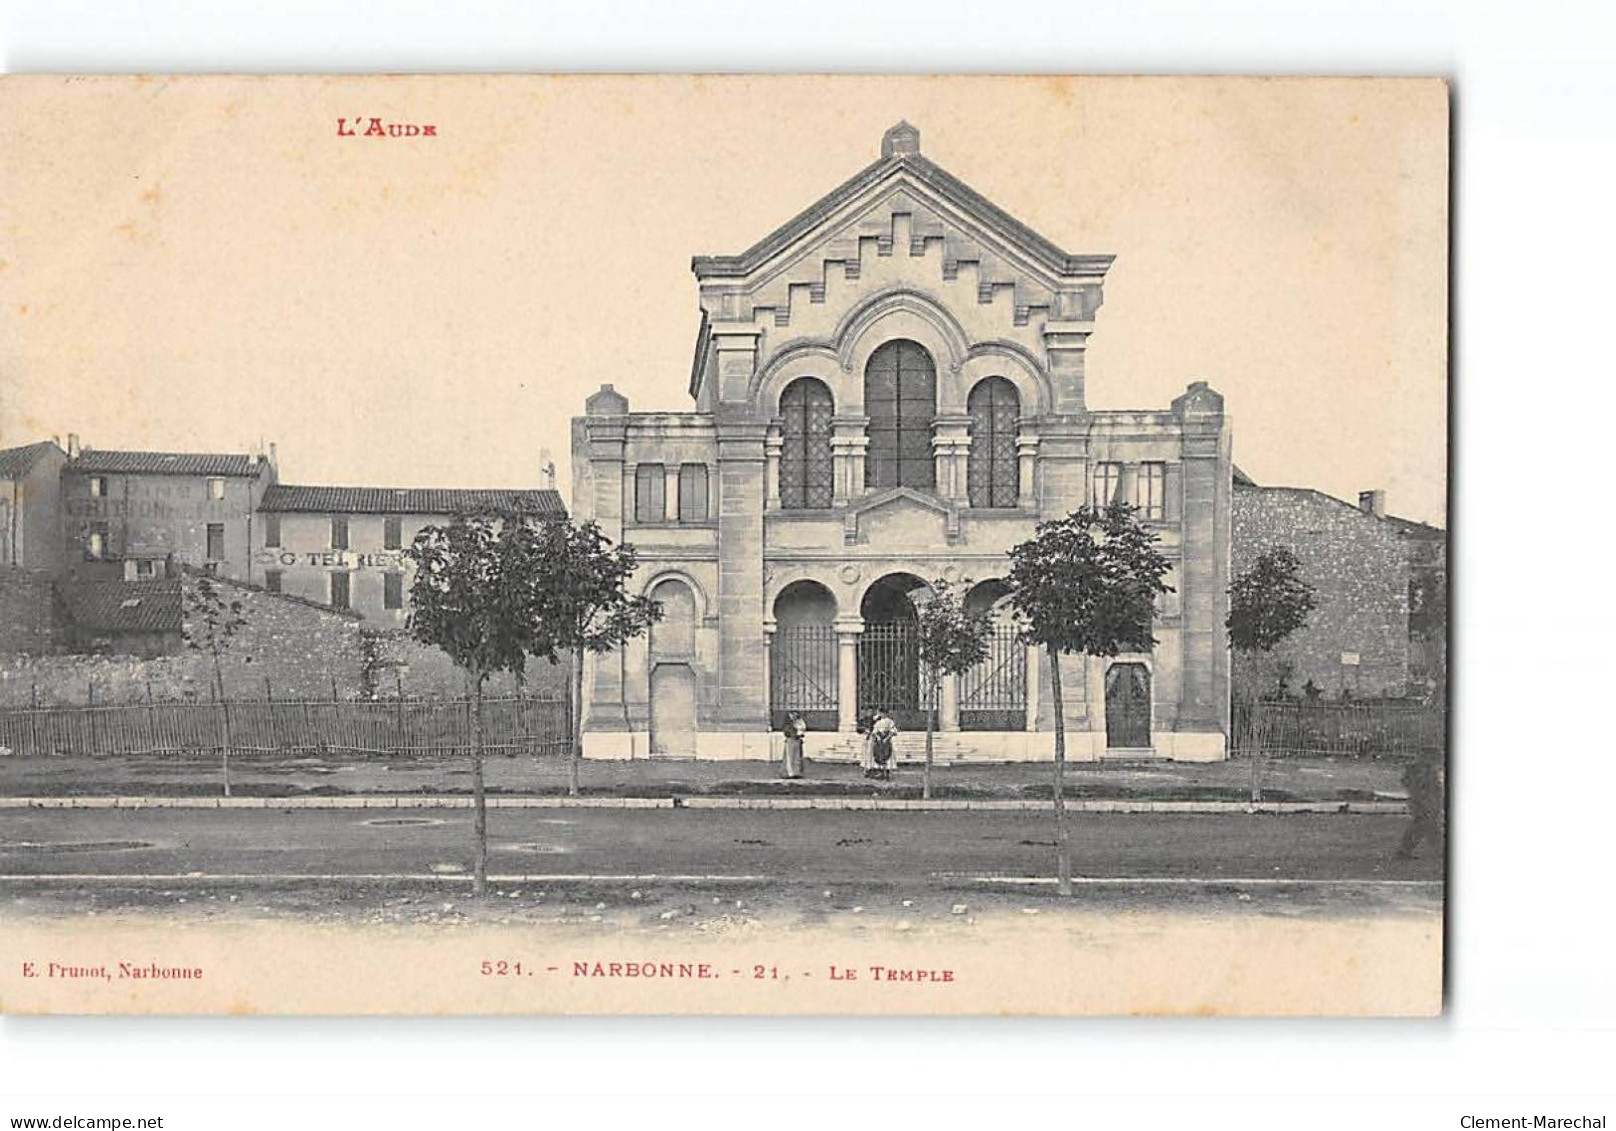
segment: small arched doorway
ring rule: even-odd
[[[1146,749],[1151,747],[1151,677],[1149,669],[1141,662],[1113,663],[1107,670],[1105,680],[1105,696],[1107,747],[1113,749]]]
[[[923,729],[925,720],[920,684],[918,621],[915,598],[928,587],[921,579],[905,572],[885,575],[869,587],[860,606],[865,628],[859,640],[858,679],[858,714],[862,718],[878,710],[886,712],[901,729]]]
[[[692,590],[684,581],[670,578],[659,582],[649,594],[662,607],[662,619],[651,627],[649,635],[650,685],[650,745],[652,754],[691,757],[697,753],[698,710],[698,687],[694,664],[695,656],[696,604]]]

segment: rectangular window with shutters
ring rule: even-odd
[[[1135,505],[1140,509],[1142,517],[1152,520],[1165,520],[1166,476],[1166,464],[1159,462],[1146,462],[1139,465],[1135,492],[1136,496]]]
[[[265,590],[271,593],[282,593],[282,585],[283,571],[279,570],[266,570],[265,575]]]
[[[333,550],[344,550],[349,548],[349,521],[347,515],[333,515],[330,520],[331,528],[330,545]]]
[[[271,513],[263,515],[264,525],[264,546],[269,547],[281,547],[281,530],[280,515]]]
[[[350,606],[350,576],[346,573],[331,573],[330,578],[330,599],[329,604],[334,608],[347,610]]]
[[[384,574],[384,607],[389,610],[396,610],[403,608],[403,578],[402,574],[394,572]]]
[[[663,464],[637,464],[635,480],[635,520],[639,523],[661,523],[666,521],[666,476]]]
[[[101,476],[90,476],[88,483],[89,495],[92,497],[105,497],[107,493],[107,483],[105,478]]]
[[[225,557],[224,540],[225,534],[224,523],[209,523],[206,529],[206,557],[208,561],[222,561]]]
[[[709,516],[708,499],[709,482],[708,467],[704,464],[686,463],[681,465],[679,476],[678,518],[681,523],[699,523],[707,521]]]
[[[207,483],[208,489],[208,498],[215,501],[223,500],[225,496],[225,480],[222,478],[210,478]]]
[[[402,533],[402,522],[400,516],[387,516],[384,521],[384,549],[393,550],[401,549]]]
[[[104,522],[92,522],[87,525],[85,540],[85,558],[99,561],[107,555],[108,524]]]
[[[1092,505],[1096,507],[1105,507],[1121,501],[1121,464],[1114,462],[1098,462],[1094,467]]]

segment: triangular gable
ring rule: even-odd
[[[954,282],[963,267],[975,270],[979,302],[992,302],[1000,292],[1011,290],[1016,324],[1024,324],[1034,312],[1061,319],[1091,319],[1099,302],[1099,286],[1114,256],[1069,254],[918,153],[918,132],[903,122],[888,132],[887,153],[739,255],[695,257],[691,267],[705,287],[734,287],[738,303],[722,316],[745,321],[771,310],[777,325],[790,325],[790,306],[796,301],[823,302],[827,273],[840,270],[848,281],[858,279],[866,255],[939,256],[942,281]],[[914,144],[891,145],[894,134],[909,130]]]

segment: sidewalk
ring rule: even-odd
[[[921,798],[922,769],[901,765],[890,782],[866,780],[858,766],[809,762],[804,780],[781,779],[777,762],[644,759],[632,761],[584,761],[580,770],[585,799],[693,799],[697,805],[722,799],[827,799],[913,801]],[[231,800],[262,798],[449,798],[470,796],[471,772],[463,760],[365,760],[239,755],[231,763]],[[222,779],[217,759],[166,757],[0,759],[0,799],[220,798]],[[1249,799],[1250,764],[1239,761],[1216,763],[1068,763],[1065,794],[1068,798],[1094,802],[1246,803]],[[1263,801],[1286,804],[1384,803],[1405,801],[1398,763],[1290,759],[1268,763],[1263,776]],[[1052,766],[1048,763],[936,766],[933,776],[933,798],[948,801],[1048,803],[1052,795]],[[568,764],[564,758],[489,757],[485,775],[490,796],[511,800],[565,796]]]

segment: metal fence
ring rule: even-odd
[[[231,700],[207,702],[158,702],[90,707],[61,707],[0,711],[0,747],[16,756],[105,756],[218,752],[365,755],[439,755],[463,753],[473,747],[472,700],[465,699],[333,701],[303,700]],[[571,724],[566,696],[487,697],[483,701],[484,745],[491,753],[566,754]]]
[[[1268,757],[1309,756],[1397,760],[1409,760],[1422,751],[1442,751],[1446,741],[1446,713],[1443,703],[1381,702],[1307,702],[1290,700],[1235,703],[1233,725],[1237,755],[1248,756],[1259,750]]]
[[[1028,646],[1013,625],[995,626],[989,641],[988,654],[983,661],[962,675],[959,682],[959,719],[961,729],[967,731],[1017,731],[1026,730]]]
[[[795,625],[780,628],[774,635],[770,650],[771,704],[774,725],[778,727],[789,713],[797,713],[812,729],[835,729],[837,725],[838,697],[838,646],[834,627],[827,625]]]

